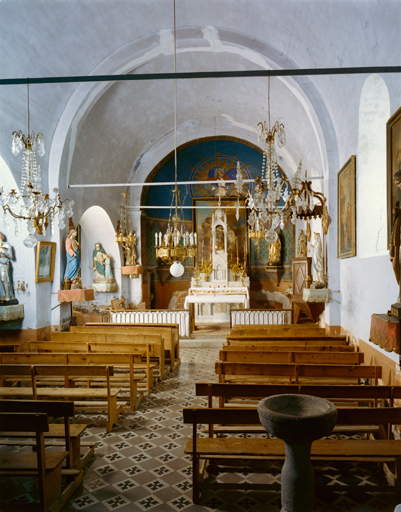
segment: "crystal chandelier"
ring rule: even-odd
[[[311,181],[307,181],[307,174],[305,170],[305,180],[301,181],[302,161],[299,165],[291,184],[280,170],[277,162],[276,145],[280,148],[284,146],[286,141],[284,125],[277,120],[271,128],[270,121],[270,78],[269,76],[268,89],[268,104],[269,120],[258,123],[258,140],[263,137],[264,141],[262,171],[261,176],[256,178],[254,190],[249,192],[247,198],[247,204],[251,211],[248,218],[249,229],[248,234],[258,245],[263,238],[269,243],[276,242],[278,235],[276,231],[277,227],[284,229],[286,217],[291,216],[291,221],[295,224],[297,218],[302,219],[321,217],[326,209],[324,208],[326,199],[322,193],[314,192],[311,186]]]
[[[40,157],[45,154],[43,135],[30,130],[29,99],[29,81],[27,85],[28,97],[28,136],[24,135],[21,131],[13,131],[12,136],[12,152],[16,155],[22,151],[22,172],[19,195],[14,188],[7,194],[1,186],[0,191],[0,205],[3,209],[4,219],[4,224],[9,226],[7,212],[15,219],[15,234],[18,235],[18,226],[17,219],[27,220],[27,227],[29,234],[24,240],[24,246],[33,248],[37,243],[37,239],[33,236],[35,232],[41,235],[45,235],[50,222],[57,216],[60,229],[65,228],[65,219],[72,216],[74,202],[69,200],[62,201],[58,189],[54,188],[54,198],[42,193],[41,170],[36,161],[36,151]]]

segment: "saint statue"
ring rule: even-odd
[[[111,261],[109,256],[105,252],[100,243],[96,243],[93,252],[93,267],[95,274],[98,279],[113,279],[111,268]]]
[[[314,283],[320,283],[324,284],[324,275],[323,256],[323,252],[321,238],[320,233],[314,232],[314,244],[310,246],[313,248],[312,267],[312,275]]]
[[[307,238],[302,229],[299,232],[299,236],[297,242],[297,257],[306,257],[307,255]]]
[[[77,283],[80,265],[79,245],[76,239],[77,231],[73,227],[70,231],[65,243],[66,253],[66,258],[67,260],[65,273],[64,278],[68,278],[71,282],[73,284]]]
[[[11,268],[12,251],[11,247],[8,243],[4,242],[5,235],[0,232],[0,302],[7,302],[15,300],[15,295],[12,281]]]
[[[132,233],[134,231],[130,231],[128,235],[128,239],[132,241],[125,243],[123,245],[125,260],[125,265],[128,266],[133,266],[136,264],[137,254],[135,246],[136,240],[136,235]]]
[[[277,236],[277,238],[275,242],[269,244],[269,256],[268,265],[271,266],[279,266],[281,262],[281,241],[279,236]]]

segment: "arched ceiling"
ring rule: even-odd
[[[398,0],[271,0],[176,0],[177,46],[177,71],[203,71],[399,65],[398,51],[401,17]],[[69,184],[144,181],[147,175],[174,147],[174,82],[170,80],[137,82],[31,85],[31,128],[44,133],[48,151],[41,165],[45,174],[49,168],[49,186],[58,184],[64,192]],[[174,71],[173,0],[50,0],[0,0],[0,20],[5,28],[0,44],[0,78],[132,73],[161,73]],[[360,91],[366,76],[339,77],[318,76],[314,77],[271,79],[271,119],[285,122],[288,141],[282,154],[286,164],[285,171],[290,176],[300,158],[312,174],[328,177],[333,173],[356,139]],[[179,80],[177,86],[177,143],[182,144],[196,138],[214,135],[231,135],[257,144],[256,125],[267,117],[267,78],[217,79]],[[18,181],[20,166],[12,156],[10,149],[11,131],[26,128],[26,86],[0,86],[0,153]],[[80,213],[95,202],[118,215],[120,189],[71,189],[69,195],[76,200]],[[390,87],[398,81],[396,76],[385,77]],[[140,190],[134,190],[132,202],[139,200]]]

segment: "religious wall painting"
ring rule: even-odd
[[[56,248],[56,243],[54,242],[39,241],[37,245],[36,269],[35,278],[35,282],[38,283],[42,282],[53,281],[54,273],[55,256]]]
[[[401,106],[387,122],[387,220],[388,246],[390,246],[391,242],[393,218],[394,216],[394,210],[397,206],[397,201],[401,206]]]
[[[249,249],[248,244],[246,224],[247,220],[245,205],[245,201],[240,201],[239,218],[236,218],[236,200],[232,199],[222,199],[221,203],[225,210],[227,217],[228,230],[227,235],[227,245],[228,259],[229,263],[236,263],[238,254],[240,264],[248,260]],[[197,234],[198,244],[198,264],[210,261],[211,255],[211,247],[212,239],[211,235],[212,215],[218,207],[218,200],[210,198],[193,199],[194,208],[194,230]],[[216,231],[216,245],[223,243],[223,232],[220,237]]]
[[[237,179],[237,156],[234,157],[218,153],[207,158],[203,158],[198,162],[194,168],[190,168],[192,171],[190,179],[193,183],[190,187],[190,192],[192,197],[218,197],[219,193],[223,197],[236,197],[237,193],[234,183],[229,182]],[[242,177],[245,180],[250,178],[249,172],[246,166],[240,162],[240,166]],[[243,193],[246,194],[249,189],[249,183],[244,183]],[[212,182],[220,179],[223,183],[214,183]],[[212,183],[205,183],[209,181]]]
[[[356,157],[352,155],[338,173],[337,180],[337,257],[340,259],[356,256]]]

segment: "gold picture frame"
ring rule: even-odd
[[[44,282],[53,281],[55,260],[56,244],[55,242],[39,241],[37,245],[36,265],[35,280],[36,283]]]
[[[387,142],[387,237],[388,247],[390,247],[392,236],[392,227],[394,214],[393,210],[397,205],[397,201],[401,206],[401,191],[397,186],[394,179],[394,175],[401,170],[401,106],[390,118],[387,122],[386,126]],[[397,181],[401,181],[400,177]]]
[[[340,170],[337,176],[337,258],[341,259],[356,256],[356,158],[353,154]]]

